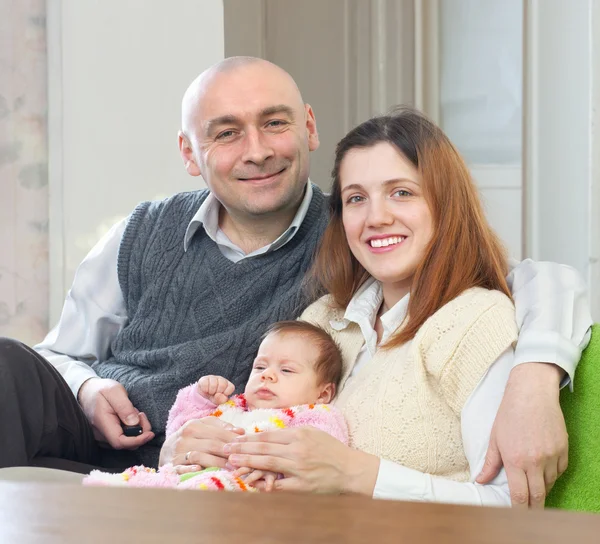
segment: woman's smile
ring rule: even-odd
[[[366,242],[372,253],[385,253],[390,252],[402,246],[408,236],[396,235],[385,235],[383,236],[372,236]]]
[[[384,142],[369,147],[350,149],[340,164],[340,181],[343,206],[343,225],[350,250],[366,271],[382,283],[385,297],[397,300],[409,292],[415,272],[423,260],[429,243],[433,235],[433,220],[421,186],[420,176],[416,168],[391,144]]]

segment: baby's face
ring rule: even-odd
[[[319,355],[318,348],[306,336],[290,332],[280,332],[273,334],[269,334],[261,344],[245,389],[245,395],[249,408],[286,408],[297,405],[324,402],[329,402],[330,398],[324,398],[324,385],[319,385],[317,375],[313,367]]]

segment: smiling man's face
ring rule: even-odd
[[[309,152],[318,147],[318,138],[314,116],[310,107],[304,104],[295,83],[287,73],[270,63],[258,61],[207,76],[194,97],[194,103],[186,114],[184,101],[184,146],[180,145],[188,173],[202,176],[209,188],[230,214],[250,216],[286,213],[299,206],[309,176]],[[186,156],[185,139],[189,145]]]

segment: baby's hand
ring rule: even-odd
[[[262,491],[268,492],[273,491],[274,483],[278,476],[278,474],[274,472],[259,470],[255,470],[247,467],[243,467],[233,471],[233,476],[242,477],[244,481],[247,485],[251,485]]]
[[[235,391],[235,387],[233,383],[221,376],[207,375],[209,376],[204,376],[198,381],[197,386],[198,393],[203,397],[216,405],[224,404]]]

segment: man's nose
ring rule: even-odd
[[[269,144],[268,138],[260,130],[253,128],[246,131],[244,153],[242,158],[244,162],[250,162],[256,164],[263,164],[266,160],[274,155],[274,152],[272,148]]]

